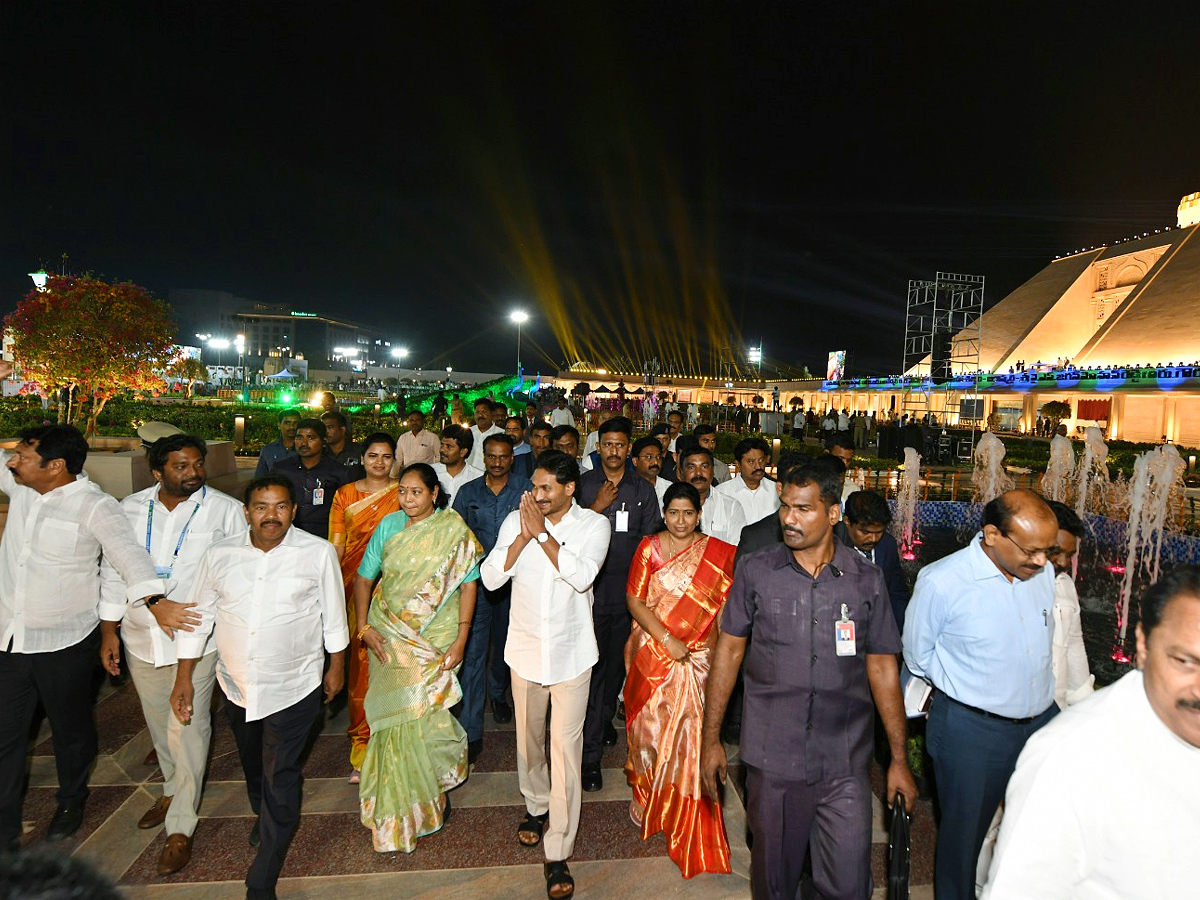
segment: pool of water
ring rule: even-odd
[[[1117,634],[1117,606],[1119,602],[1122,574],[1108,568],[1117,566],[1119,554],[1086,538],[1081,545],[1076,582],[1077,591],[1080,597],[1082,628],[1090,667],[1098,686],[1112,683],[1131,669],[1133,664],[1113,660]],[[940,527],[922,527],[916,560],[901,562],[911,584],[915,579],[920,567],[943,557],[964,547],[974,534],[971,530]],[[1133,636],[1137,618],[1135,601],[1131,606],[1131,620],[1124,649],[1127,656],[1132,657],[1134,649]],[[1134,600],[1149,581],[1144,578],[1134,582]]]

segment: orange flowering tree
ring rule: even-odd
[[[141,287],[129,282],[111,284],[89,275],[51,276],[44,290],[32,290],[3,321],[12,338],[12,352],[32,390],[46,396],[66,388],[68,402],[59,404],[59,421],[79,425],[87,415],[85,434],[90,437],[96,432],[96,420],[109,398],[126,391],[161,391],[163,381],[154,371],[164,369],[174,357],[172,346],[175,326],[167,306]]]

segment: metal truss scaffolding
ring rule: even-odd
[[[940,424],[957,424],[962,413],[962,425],[969,425],[982,416],[980,396],[975,389],[973,380],[964,378],[979,371],[982,336],[982,319],[985,278],[981,276],[937,272],[935,280],[911,280],[908,287],[902,372],[907,375],[940,386],[935,390],[906,392],[902,411],[921,419],[928,413],[935,414]],[[973,404],[960,404],[963,399],[975,400]]]

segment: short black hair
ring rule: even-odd
[[[340,410],[336,409],[332,409],[321,414],[320,418],[323,422],[328,419],[335,421],[342,427],[348,429],[349,427],[349,418]]]
[[[473,449],[473,435],[470,429],[457,424],[449,424],[442,430],[441,437],[444,440],[448,438],[454,440],[462,452],[469,452]]]
[[[1076,511],[1060,501],[1046,500],[1056,517],[1059,529],[1067,532],[1081,541],[1086,535],[1086,527]]]
[[[668,420],[672,416],[678,416],[682,419],[686,418],[685,414],[680,410],[676,409],[668,412],[667,415]]]
[[[1170,570],[1146,590],[1139,603],[1139,612],[1140,622],[1144,636],[1148,639],[1152,631],[1160,624],[1167,605],[1172,600],[1180,596],[1200,597],[1200,565],[1190,564],[1181,564]]]
[[[279,411],[276,421],[281,422],[286,418],[290,417],[303,418],[303,412],[297,408],[289,408]]]
[[[435,472],[430,464],[422,463],[413,463],[403,468],[398,477],[399,481],[409,474],[417,474],[421,479],[427,489],[434,497],[433,505],[436,510],[442,510],[446,508],[449,502],[449,495],[443,490]]]
[[[419,407],[415,407],[407,411],[406,418],[411,418],[414,414],[419,415],[424,421],[426,418],[426,414]]]
[[[251,497],[254,492],[272,487],[283,487],[287,492],[290,501],[294,506],[297,502],[295,487],[292,481],[283,475],[275,474],[266,474],[255,478],[249,482],[244,492],[244,506],[248,508],[251,501]]]
[[[616,416],[600,424],[598,431],[598,436],[616,432],[624,434],[626,438],[632,440],[633,424],[629,418],[622,416]]]
[[[814,461],[812,456],[801,451],[791,450],[782,454],[777,465],[777,478],[781,480],[785,476],[787,472],[796,467]]]
[[[523,434],[526,427],[524,417],[511,415],[505,419],[505,425],[511,422],[516,422],[520,427]]]
[[[715,457],[711,451],[697,443],[693,441],[691,442],[685,442],[682,447],[677,442],[678,469],[682,471],[685,466],[685,462],[688,457],[696,455],[702,455],[706,456],[711,464],[715,465]]]
[[[702,505],[698,490],[688,482],[673,482],[666,490],[663,497],[662,506],[664,513],[671,502],[682,497],[692,503],[697,512],[701,511]]]
[[[785,487],[790,486],[804,487],[809,484],[816,484],[821,498],[825,503],[829,507],[840,503],[841,479],[825,466],[818,466],[815,461],[809,464],[798,466],[787,473],[780,482]]]
[[[560,485],[577,484],[580,476],[579,466],[575,459],[560,451],[548,450],[538,457],[535,468],[551,473]]]
[[[1003,536],[1007,534],[1013,518],[1014,512],[1007,502],[1004,494],[1000,494],[985,505],[983,510],[981,527],[991,525],[997,529]]]
[[[831,454],[826,454],[810,460],[807,464],[811,466],[816,466],[830,472],[839,479],[843,478],[847,470],[847,468],[843,460]]]
[[[571,435],[578,444],[580,437],[578,430],[573,426],[564,424],[554,427],[551,433],[551,438],[552,442],[556,442],[565,435]]]
[[[835,447],[839,447],[845,449],[854,450],[853,439],[849,432],[837,432],[827,440],[825,445],[827,450],[831,450]]]
[[[393,454],[396,449],[396,441],[388,432],[378,431],[370,434],[360,443],[364,454],[371,445],[378,443],[383,443],[389,446]]]
[[[529,433],[544,431],[553,434],[554,427],[544,420],[538,420],[533,422],[529,429]]]
[[[7,855],[2,864],[4,890],[2,896],[14,900],[74,900],[81,897],[90,900],[120,900],[124,895],[117,890],[110,881],[85,860],[38,848],[30,851],[20,851]]]
[[[650,434],[652,436],[669,434],[669,426],[665,423],[659,423],[652,428]]]
[[[691,432],[692,436],[697,438],[716,433],[715,427],[709,424],[703,423],[697,425]]]
[[[843,517],[849,523],[862,526],[877,525],[887,526],[891,523],[893,518],[889,505],[882,495],[874,491],[866,490],[859,490],[849,495],[844,504]]]
[[[745,438],[738,442],[734,449],[734,458],[740,461],[745,454],[753,450],[758,450],[764,454],[769,458],[771,453],[770,447],[764,439],[756,437]]]
[[[190,447],[197,450],[203,460],[206,456],[207,448],[205,440],[193,435],[181,433],[162,437],[147,448],[146,453],[147,462],[151,471],[162,472],[170,454]]]
[[[487,435],[483,441],[483,447],[485,454],[489,443],[503,443],[511,450],[515,448],[515,443],[512,437],[506,433],[500,432]]]
[[[327,430],[324,422],[317,418],[303,418],[298,422],[296,427],[297,431],[306,428],[315,432],[320,438],[325,439],[327,436]]]
[[[490,405],[493,412],[499,410],[503,410],[506,414],[508,411],[507,405],[502,402],[493,400]]]
[[[657,439],[651,436],[645,436],[633,443],[631,450],[631,455],[635,457],[639,456],[643,450],[652,447],[661,451],[661,444]]]
[[[49,425],[23,429],[19,434],[20,442],[28,444],[37,443],[36,450],[41,459],[41,467],[44,468],[48,462],[61,458],[68,473],[77,475],[81,473],[88,454],[88,444],[82,433],[75,427],[68,425]]]
[[[487,406],[490,409],[492,405],[492,400],[487,397],[479,397],[474,401],[473,408],[477,409],[481,405]]]

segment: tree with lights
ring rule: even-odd
[[[77,425],[87,416],[85,433],[89,438],[96,433],[96,420],[110,398],[124,391],[159,391],[163,383],[154,370],[163,370],[172,362],[175,326],[167,306],[141,287],[129,282],[111,284],[90,275],[50,276],[43,289],[30,291],[4,321],[12,337],[12,352],[31,388],[44,396],[66,390],[66,403],[59,402],[59,422]]]

